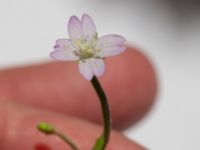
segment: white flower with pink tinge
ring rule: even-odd
[[[85,14],[84,14],[81,19],[80,21],[77,16],[72,16],[69,21],[68,26],[68,31],[70,39],[58,39],[54,47],[54,51],[50,53],[50,55],[53,59],[61,61],[74,61],[78,62],[80,72],[87,80],[91,80],[93,76],[98,76],[98,77],[102,75],[105,69],[104,60],[103,60],[105,57],[112,56],[119,54],[125,51],[126,47],[124,44],[126,39],[121,36],[113,34],[103,36],[99,38],[96,31],[96,27],[93,21],[89,15]]]

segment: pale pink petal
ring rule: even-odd
[[[81,22],[82,30],[84,34],[85,39],[88,39],[86,40],[91,41],[96,35],[96,27],[92,19],[89,15],[85,14],[82,16]]]
[[[126,42],[125,38],[121,37],[123,36],[112,34],[108,35],[106,35],[99,38],[96,45],[98,46],[96,47],[101,47],[101,48],[109,46],[120,45],[124,44],[125,40]]]
[[[90,65],[89,61],[85,60],[84,62],[82,61],[80,61],[79,66],[79,70],[82,75],[88,80],[91,80],[93,76],[92,69],[91,65]]]
[[[50,57],[55,60],[64,61],[73,61],[78,60],[78,58],[74,53],[73,51],[69,49],[70,50],[57,50],[50,53]]]
[[[117,55],[118,54],[122,53],[126,48],[124,44],[126,40],[121,36],[117,35],[108,35],[104,36],[98,39],[97,43],[96,44],[96,48],[100,50],[99,53],[99,55],[104,57]]]
[[[70,49],[68,48],[72,49],[71,42],[70,40],[66,39],[58,39],[57,41],[56,39],[56,44],[54,45],[54,49],[57,50],[63,50],[67,48]]]
[[[104,73],[105,69],[104,61],[102,59],[98,59],[93,58],[89,59],[90,65],[91,65],[93,74],[97,76],[100,76]]]
[[[68,39],[59,39],[57,40],[56,41],[56,45],[70,45],[71,43],[72,42]]]
[[[96,55],[102,57],[114,56],[120,54],[126,50],[127,48],[124,46],[112,46],[108,47],[105,47],[99,51]]]
[[[72,16],[69,21],[68,26],[68,30],[69,36],[72,42],[75,44],[77,40],[83,39],[84,36],[83,33],[80,20],[79,20],[77,16]]]

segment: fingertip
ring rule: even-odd
[[[126,128],[135,123],[142,118],[148,113],[155,101],[157,93],[157,79],[154,66],[147,56],[140,52],[137,48],[129,47],[123,54],[115,57],[111,57],[110,59],[106,60],[106,72],[105,76],[101,79],[106,92],[109,97],[114,127],[118,129],[122,129]]]

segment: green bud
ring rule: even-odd
[[[55,131],[54,127],[51,125],[45,122],[40,122],[42,123],[39,123],[37,127],[39,131],[40,131],[46,134],[53,134]]]

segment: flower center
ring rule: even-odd
[[[81,59],[87,59],[93,57],[95,53],[92,48],[86,48],[82,50],[80,50],[80,56],[79,54],[80,58]]]
[[[87,41],[83,40],[78,40],[76,43],[76,44],[80,49],[80,50],[75,52],[76,55],[79,56],[80,60],[87,59],[93,57],[95,53],[95,49],[93,47],[91,43],[90,45]]]

